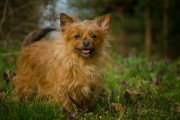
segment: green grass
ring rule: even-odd
[[[180,119],[180,113],[175,110],[177,107],[179,110],[180,98],[180,59],[172,61],[165,59],[160,59],[156,58],[148,60],[141,55],[132,55],[128,58],[124,58],[118,55],[113,55],[109,66],[106,70],[106,86],[109,91],[108,97],[108,101],[104,101],[102,100],[98,101],[96,106],[90,111],[85,113],[75,113],[75,119],[96,120],[100,119],[105,120],[115,120],[119,119],[126,120],[167,120],[176,120]],[[17,55],[11,55],[7,56],[0,56],[0,120],[22,120],[39,120],[43,119],[44,120],[48,119],[49,120],[53,119],[62,120],[66,119],[66,115],[61,111],[61,106],[51,101],[41,100],[31,99],[33,100],[26,100],[22,103],[17,100],[17,96],[13,94],[13,84],[11,75],[15,70],[15,64],[17,59]],[[0,55],[5,52],[10,52],[18,51],[19,47],[11,46],[6,50],[0,48]],[[110,107],[112,103],[117,103],[122,105],[123,111],[119,112]],[[69,116],[74,113],[69,113],[68,117]]]

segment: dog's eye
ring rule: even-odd
[[[91,34],[90,37],[94,39],[98,37],[94,34]]]
[[[79,39],[81,36],[78,34],[77,33],[74,37],[75,39]]]

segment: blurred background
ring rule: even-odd
[[[43,28],[48,27],[57,28],[60,26],[59,13],[66,13],[71,16],[78,16],[79,19],[91,19],[108,13],[112,14],[111,26],[110,33],[112,37],[111,43],[113,52],[120,54],[124,56],[129,56],[132,52],[141,53],[147,57],[156,56],[166,58],[176,59],[180,54],[180,0],[35,0],[1,0],[0,3],[0,47],[4,49],[4,52],[8,51],[10,44],[20,46],[26,35],[30,32],[38,28]]]

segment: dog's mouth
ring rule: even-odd
[[[82,49],[78,49],[80,54],[85,57],[90,57],[92,54],[93,49],[88,48],[84,48]]]

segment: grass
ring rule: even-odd
[[[42,120],[56,119],[58,120],[71,119],[80,120],[78,119],[89,120],[96,120],[100,119],[105,120],[115,120],[119,119],[126,120],[147,120],[176,120],[180,119],[180,113],[178,112],[180,108],[180,61],[179,59],[171,61],[172,60],[154,58],[150,60],[147,59],[141,55],[137,55],[131,54],[128,58],[124,58],[118,55],[113,55],[109,68],[106,69],[106,86],[109,91],[108,98],[108,102],[102,100],[98,101],[96,106],[90,111],[85,113],[70,113],[62,110],[61,106],[51,101],[39,100],[34,99],[30,100],[26,100],[22,103],[17,100],[16,95],[13,94],[13,86],[12,77],[15,70],[15,64],[17,59],[17,55],[11,55],[0,57],[0,120],[6,120],[10,119],[17,120]],[[10,52],[18,51],[20,47],[14,46],[9,46],[8,50],[0,48],[0,55],[5,52]],[[121,108],[124,110],[117,110],[109,106],[113,103],[117,103],[116,106]]]

